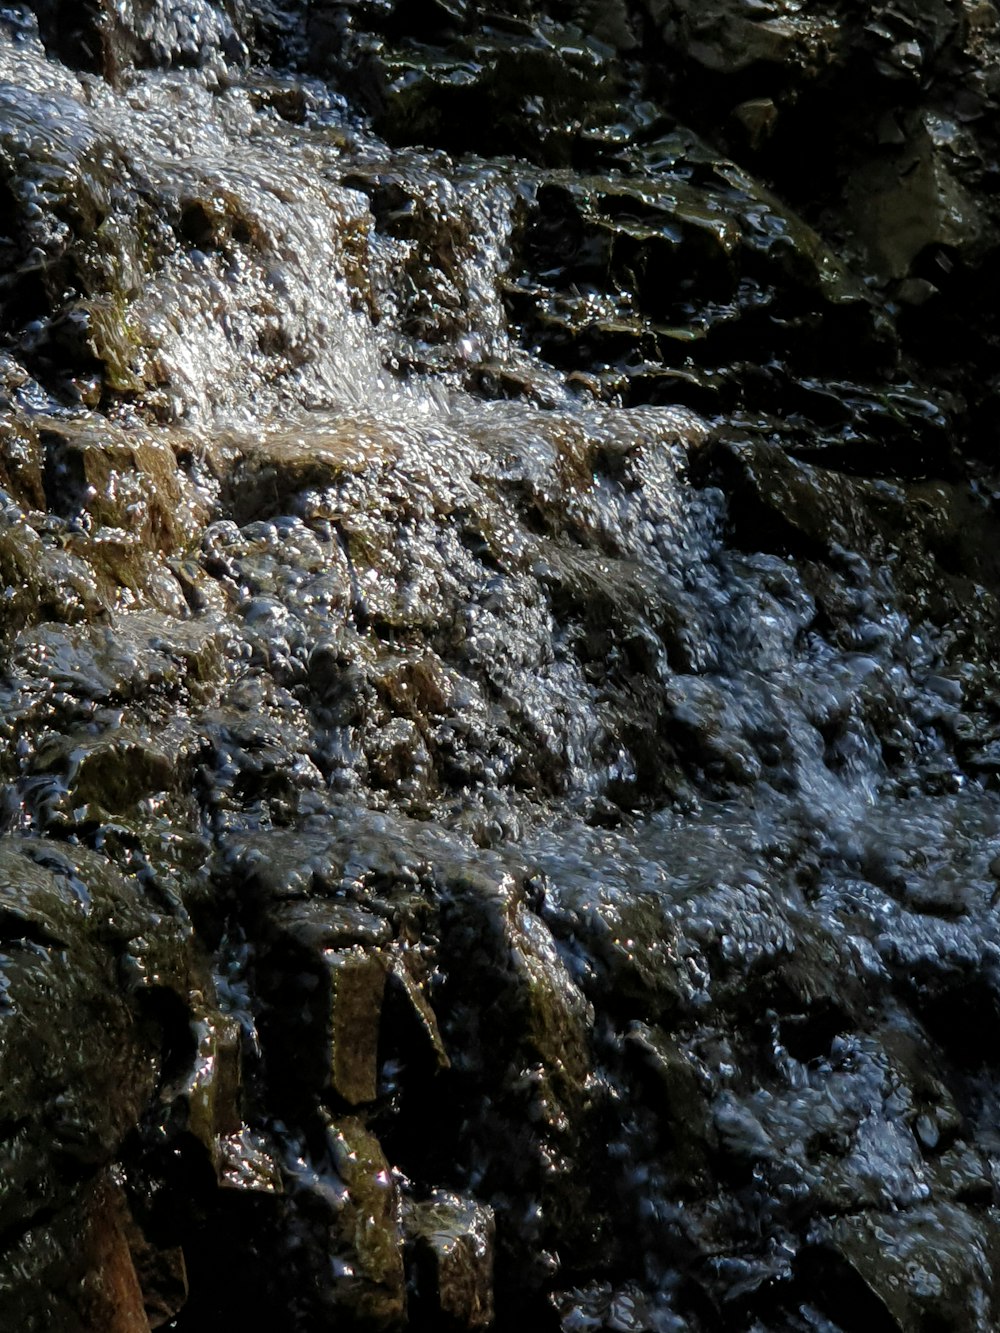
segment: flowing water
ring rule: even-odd
[[[276,1329],[529,1326],[569,1330],[985,1330],[996,1326],[1000,835],[995,509],[985,469],[956,465],[948,394],[899,362],[885,312],[811,231],[741,170],[634,101],[600,134],[599,164],[555,160],[515,141],[477,156],[475,126],[443,124],[380,137],[346,80],[306,71],[293,34],[268,68],[235,15],[205,5],[153,7],[130,19],[145,60],[107,80],[42,40],[27,9],[0,11],[4,594],[1,1100],[6,1176],[0,1304],[12,1329],[233,1328],[262,1317]],[[611,59],[596,38],[576,48],[554,22],[542,34],[570,69]],[[474,79],[455,62],[431,67],[438,89]],[[707,336],[718,364],[687,352]]]

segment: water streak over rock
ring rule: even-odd
[[[0,817],[0,1316],[24,1333],[220,1329],[628,1329],[653,1333],[988,1330],[996,1326],[1000,880],[1000,589],[990,415],[998,384],[989,280],[996,267],[996,13],[991,4],[473,3],[38,4],[0,9]]]

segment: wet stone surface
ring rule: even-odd
[[[633,1333],[989,1333],[999,1322],[1000,1018],[1000,569],[996,531],[997,12],[995,6],[760,2],[227,4],[37,2],[0,8],[0,1320],[28,1333],[137,1333],[141,1330],[629,1330]]]

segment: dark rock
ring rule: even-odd
[[[3,1313],[25,1329],[404,1328],[552,1327],[684,1331],[987,1329],[996,1326],[996,1093],[1000,558],[996,535],[998,19],[989,4],[651,0],[626,4],[393,0],[341,3],[49,5],[0,13],[0,640],[0,1108]]]
[[[291,1078],[319,1091],[328,1088],[351,1107],[370,1102],[377,1096],[378,1044],[388,960],[383,950],[372,942],[387,939],[391,931],[382,919],[351,904],[317,902],[292,903],[272,914],[268,925],[272,941],[267,958],[272,1015],[266,1029],[273,1029],[274,1059]],[[300,1024],[291,1016],[302,1013]]]
[[[859,1298],[871,1317],[902,1333],[917,1333],[934,1320],[955,1326],[984,1324],[991,1316],[981,1302],[982,1276],[991,1271],[995,1258],[993,1245],[969,1217],[949,1207],[936,1211],[923,1210],[907,1217],[904,1228],[894,1216],[845,1219],[832,1225],[827,1242],[846,1266],[848,1281],[860,1285]],[[847,1282],[841,1296],[850,1301]]]
[[[119,987],[117,969],[130,935],[141,931],[143,916],[135,891],[97,859],[78,853],[72,861],[29,840],[6,842],[1,859],[4,1009],[0,1017],[0,1062],[3,1066],[2,1120],[14,1128],[7,1146],[5,1174],[13,1189],[5,1197],[2,1211],[6,1228],[28,1227],[33,1216],[72,1191],[74,1178],[90,1176],[112,1161],[151,1095],[156,1075],[155,1039]],[[44,1140],[27,1132],[36,1120],[47,1125]]]
[[[135,1226],[128,1236],[133,1263],[142,1292],[144,1308],[149,1328],[154,1329],[168,1325],[183,1307],[188,1297],[189,1289],[183,1251],[179,1248],[161,1250],[151,1245]]]
[[[146,1333],[151,1326],[128,1240],[130,1218],[120,1187],[104,1174],[78,1190],[77,1197],[15,1238],[0,1261],[0,1296],[6,1317],[23,1333],[99,1333]]]
[[[648,0],[648,13],[668,44],[713,73],[733,75],[759,63],[781,66],[789,65],[816,78],[836,56],[842,37],[841,26],[833,15],[803,15],[794,4],[757,5],[746,0],[721,0],[717,3],[698,4],[685,0]]]

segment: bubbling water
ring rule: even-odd
[[[963,657],[960,609],[944,629],[894,552],[945,499],[763,454],[682,405],[620,406],[547,362],[512,329],[504,293],[539,181],[526,164],[386,146],[344,100],[315,80],[292,80],[210,56],[238,40],[217,10],[163,11],[143,39],[199,67],[130,71],[117,86],[59,65],[12,10],[0,48],[0,161],[20,236],[7,327],[9,410],[45,456],[36,489],[10,464],[8,528],[30,554],[35,606],[16,597],[6,660],[6,826],[12,835],[86,847],[151,886],[211,953],[221,1011],[238,1025],[251,1107],[226,1171],[266,1196],[270,1169],[293,1201],[273,1229],[291,1262],[290,1328],[317,1328],[366,1263],[333,1247],[334,1282],[318,1283],[310,1218],[366,1209],[374,1230],[397,1225],[366,1193],[368,1175],[419,1205],[440,1185],[497,1216],[501,1319],[543,1307],[570,1329],[845,1328],[831,1275],[846,1274],[890,1327],[925,1327],[889,1293],[896,1267],[939,1252],[926,1283],[985,1329],[996,1152],[996,1067],[970,1027],[998,1019],[1000,805],[958,741],[983,729],[983,664]],[[300,1089],[287,1052],[312,1001],[273,961],[306,947],[307,925],[281,925],[289,903],[317,901],[356,913],[349,926],[308,925],[325,961],[361,969],[394,938],[394,978],[454,1098],[447,1106],[405,1041],[382,1060],[377,1088]],[[178,1328],[202,1327],[218,1280],[202,1266]],[[971,1246],[983,1272],[963,1286],[953,1272]],[[864,1255],[874,1239],[894,1255],[884,1270]],[[431,1140],[436,1116],[454,1136],[447,1154]]]

